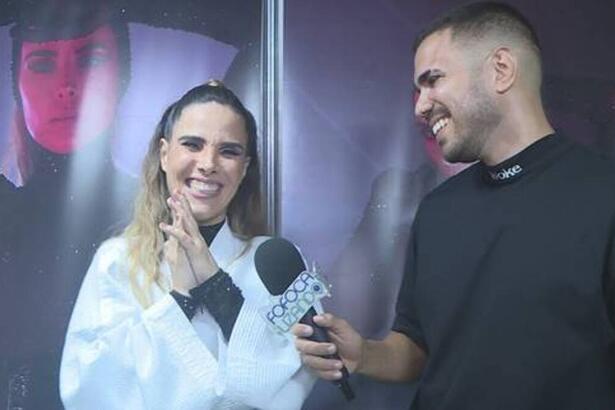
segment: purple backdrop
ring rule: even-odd
[[[344,0],[333,2],[318,0],[307,2],[286,2],[282,122],[281,209],[282,233],[299,243],[309,259],[317,261],[333,285],[333,297],[325,302],[325,308],[346,318],[367,337],[383,337],[390,328],[394,312],[394,304],[403,266],[405,242],[416,206],[423,194],[443,179],[429,164],[423,145],[421,132],[413,120],[412,88],[413,60],[411,44],[420,28],[442,11],[465,2],[459,1]],[[611,47],[615,37],[615,2],[594,2],[512,0],[535,25],[543,46],[545,77],[544,92],[551,118],[556,126],[582,142],[610,154],[615,136],[613,125],[615,117],[611,96],[615,87],[615,53]],[[306,409],[408,409],[413,393],[413,386],[385,385],[352,376],[359,398],[348,405],[332,385],[320,381],[306,405]]]

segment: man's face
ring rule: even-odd
[[[119,69],[117,40],[109,26],[103,25],[91,33],[79,38],[41,42],[23,42],[20,55],[18,83],[26,127],[35,141],[47,150],[57,153],[68,153],[107,131],[113,121],[119,96]]]
[[[436,140],[445,159],[450,162],[472,162],[480,159],[485,143],[494,127],[500,122],[500,114],[497,109],[494,98],[490,96],[486,88],[483,68],[484,62],[476,60],[474,56],[469,55],[472,51],[464,50],[456,43],[452,41],[450,30],[443,30],[431,34],[422,42],[415,55],[415,77],[414,81],[419,93],[415,106],[415,114],[419,120],[428,124],[430,133]]]

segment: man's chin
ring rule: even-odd
[[[442,154],[442,162],[446,165],[453,165],[459,162],[459,152],[453,147],[445,142],[440,146]]]
[[[456,166],[465,164],[469,164],[477,161],[476,155],[474,155],[466,149],[465,151],[462,147],[453,145],[449,143],[446,143],[441,146],[442,152],[442,156],[445,163],[450,166]]]

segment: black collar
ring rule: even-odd
[[[562,149],[568,146],[566,139],[556,134],[551,134],[538,140],[515,155],[494,166],[488,166],[481,163],[480,173],[484,181],[491,185],[501,185],[510,184],[522,179],[525,175],[529,174],[535,169],[546,162],[550,158]]]
[[[210,246],[217,234],[225,223],[224,219],[223,221],[217,224],[213,225],[207,225],[199,226],[199,230],[202,236],[205,240],[208,246]]]

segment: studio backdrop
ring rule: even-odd
[[[349,320],[365,337],[383,338],[391,327],[409,232],[417,206],[426,193],[462,168],[443,162],[437,148],[413,118],[413,39],[427,22],[441,12],[464,1],[338,0],[287,1],[157,0],[63,0],[0,1],[0,174],[0,408],[59,409],[58,372],[65,332],[81,281],[97,247],[109,236],[120,234],[131,216],[142,158],[163,110],[189,88],[219,78],[241,98],[256,117],[268,223],[272,231],[297,243],[309,261],[316,263],[331,285],[332,298],[325,300],[325,308]],[[592,2],[511,0],[535,25],[542,44],[544,73],[543,92],[550,118],[559,131],[611,157],[615,140],[615,53],[610,45],[615,41],[615,2]],[[305,409],[407,409],[415,391],[412,385],[382,384],[354,375],[350,379],[358,398],[347,404],[335,386],[320,380],[305,404]],[[449,232],[463,241],[463,233]]]

